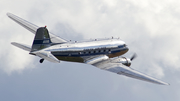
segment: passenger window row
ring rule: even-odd
[[[105,49],[107,50],[97,50],[91,51],[79,52],[79,54],[89,54],[98,53],[111,52],[111,50],[109,49]]]

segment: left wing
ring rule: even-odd
[[[28,30],[33,33],[36,34],[36,32],[39,27],[38,26],[31,23],[13,14],[9,13],[7,13],[7,16],[17,23],[20,24],[20,25]],[[51,33],[49,33],[50,35],[51,41],[54,43],[63,43],[68,41],[66,40]]]
[[[91,62],[90,60],[87,61],[90,61],[85,63],[90,64],[101,69],[116,73],[120,75],[122,75],[137,79],[153,83],[158,84],[165,85],[169,85],[169,84],[154,78],[142,73],[131,68],[126,66],[121,63],[111,63],[111,60],[109,59],[105,56],[103,58],[102,56],[99,60],[98,59],[97,57],[93,60],[97,60],[99,61],[95,62]]]

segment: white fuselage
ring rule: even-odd
[[[98,39],[86,41],[78,42],[70,42],[72,41],[65,43],[61,44],[53,45],[50,47],[43,49],[46,51],[51,51],[52,54],[60,60],[75,62],[84,62],[83,56],[84,57],[89,56],[106,55],[110,57],[110,58],[114,57],[119,56],[127,52],[128,50],[124,41],[123,41],[118,38],[113,38],[115,39]]]

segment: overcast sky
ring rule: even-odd
[[[0,0],[0,46],[0,99],[3,101],[70,101],[133,101],[180,101],[180,57],[180,50],[179,46],[180,40],[180,1],[176,0]],[[47,25],[47,29],[55,34],[69,40],[83,40],[92,38],[119,37],[127,44],[130,50],[123,56],[131,57],[133,53],[137,53],[138,57],[133,61],[131,67],[137,70],[171,84],[170,86],[163,86],[145,82],[118,75],[107,71],[104,71],[92,66],[84,64],[64,62],[57,64],[46,61],[42,64],[38,63],[40,58],[32,56],[27,52],[15,47],[10,44],[12,42],[18,42],[31,45],[35,35],[21,27],[6,16],[7,11],[8,12],[12,13],[33,23],[39,26],[43,26]]]

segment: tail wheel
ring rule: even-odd
[[[40,61],[38,62],[43,63],[44,59],[40,59]]]

